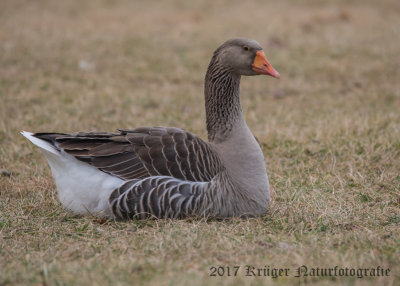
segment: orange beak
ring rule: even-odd
[[[252,70],[259,74],[263,74],[271,76],[279,79],[280,78],[280,74],[273,68],[266,58],[266,57],[263,51],[257,51],[254,61],[252,65]]]

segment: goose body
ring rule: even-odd
[[[188,216],[210,216],[219,217],[242,216],[255,216],[264,213],[268,206],[270,196],[268,179],[262,151],[243,118],[240,101],[239,88],[241,75],[251,75],[264,74],[279,78],[278,74],[267,61],[261,47],[256,41],[243,38],[236,38],[226,42],[215,51],[207,71],[204,90],[209,143],[193,134],[179,128],[163,127],[146,127],[123,130],[113,133],[104,132],[54,133],[21,133],[42,150],[51,168],[60,200],[64,207],[78,214],[92,214],[118,219],[154,217],[161,218],[182,218]]]

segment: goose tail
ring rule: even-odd
[[[60,156],[62,156],[61,155],[60,151],[56,149],[56,147],[48,142],[45,141],[34,136],[34,133],[29,132],[25,131],[21,131],[20,133],[35,145],[42,149],[44,151],[49,152],[55,155]]]
[[[36,137],[34,133],[23,131],[20,133],[42,150],[50,166],[56,185],[59,199],[66,208],[77,214],[91,214],[109,217],[114,217],[110,211],[108,200],[110,195],[114,189],[120,186],[124,181],[116,177],[106,173],[86,163],[80,161],[65,152],[49,142],[40,138]]]

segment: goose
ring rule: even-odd
[[[241,76],[266,75],[279,78],[279,74],[268,61],[259,42],[245,38],[234,38],[227,41],[216,49],[206,72],[204,90],[208,142],[183,129],[171,127],[144,127],[132,129],[120,129],[116,132],[41,133],[20,132],[28,139],[42,150],[50,166],[55,182],[59,199],[64,207],[76,214],[93,215],[114,219],[172,218],[199,217],[228,217],[259,216],[267,210],[270,199],[269,183],[262,151],[258,143],[247,125],[243,116],[239,91]]]

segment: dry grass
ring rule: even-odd
[[[0,9],[0,166],[3,170],[0,179],[0,285],[29,284],[56,285],[129,285],[133,284],[168,285],[205,285],[210,283],[228,285],[262,285],[273,280],[276,284],[299,283],[365,285],[400,285],[400,218],[398,200],[400,192],[400,5],[398,1],[306,1],[225,1],[201,2],[172,0],[157,4],[153,1],[1,1]],[[261,141],[271,182],[276,190],[275,201],[266,215],[257,219],[213,221],[163,221],[103,222],[91,217],[73,217],[59,205],[48,166],[40,152],[19,135],[19,130],[38,131],[114,130],[120,128],[154,125],[179,126],[205,137],[202,92],[203,76],[212,52],[225,39],[237,35],[255,38],[264,46],[270,61],[282,75],[280,82],[266,77],[246,78],[242,81],[242,98],[248,124]],[[244,277],[242,269],[237,277],[209,277],[211,265],[246,265],[293,268],[305,264],[311,267],[347,266],[352,267],[390,267],[391,273],[387,278],[256,278]]]

